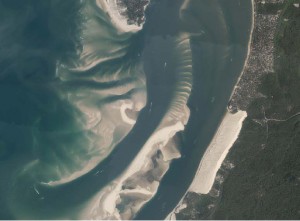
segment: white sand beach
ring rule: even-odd
[[[234,114],[227,112],[223,120],[210,144],[207,149],[201,161],[198,169],[194,179],[189,189],[192,192],[203,194],[208,194],[212,187],[218,170],[221,168],[222,163],[230,149],[238,137],[239,134],[242,127],[242,124],[247,115],[246,111],[239,111]]]
[[[208,193],[212,186],[214,182],[216,174],[227,154],[237,138],[242,127],[242,124],[247,115],[248,114],[244,111],[237,112],[235,117],[228,115],[231,113],[227,112],[225,115],[220,126],[206,152],[202,160],[201,161],[194,179],[191,185],[186,192],[178,204],[171,213],[169,213],[165,220],[176,220],[176,214],[182,209],[183,201],[187,193],[190,192],[202,193],[203,194]],[[254,27],[255,11],[254,0],[252,0],[252,24],[249,42],[248,47],[247,57],[244,64],[241,74],[237,81],[231,95],[231,98],[245,70],[250,54]],[[211,161],[214,160],[218,157],[209,159],[212,155],[214,151],[219,154],[219,158],[216,162]],[[226,135],[226,129],[230,131],[230,126],[234,130]],[[232,125],[235,123],[231,122],[230,123],[231,117],[238,125]],[[217,133],[222,134],[222,137],[217,137]],[[205,180],[202,185],[201,183],[204,175]],[[224,138],[227,143],[222,143]],[[210,176],[207,177],[205,176],[205,172]],[[226,121],[228,125],[224,125]],[[181,7],[184,8],[185,4]],[[220,149],[218,152],[218,146]],[[208,171],[210,167],[211,171]],[[219,144],[216,143],[219,142]]]

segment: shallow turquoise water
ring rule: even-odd
[[[172,98],[176,79],[172,70],[164,71],[164,62],[172,63],[172,52],[175,46],[173,37],[183,31],[191,33],[191,47],[193,55],[193,90],[189,102],[191,114],[186,130],[180,134],[182,158],[173,162],[170,169],[161,183],[157,194],[145,207],[138,216],[139,219],[163,219],[182,197],[193,177],[202,155],[224,113],[230,94],[243,66],[247,51],[251,22],[251,1],[225,0],[192,0],[183,14],[183,22],[179,20],[179,10],[183,0],[153,0],[147,12],[147,20],[143,31],[126,41],[127,35],[119,38],[109,26],[105,27],[109,34],[97,39],[87,36],[98,44],[102,51],[97,51],[98,46],[94,45],[95,55],[104,57],[111,54],[110,47],[120,47],[119,53],[126,53],[122,57],[108,62],[80,75],[62,74],[63,78],[72,82],[61,87],[62,83],[57,77],[57,60],[70,62],[79,46],[80,31],[78,28],[81,21],[77,16],[79,6],[70,1],[39,1],[22,2],[12,1],[1,1],[2,20],[1,25],[1,51],[0,98],[1,102],[0,111],[0,165],[1,181],[0,218],[29,218],[54,219],[62,217],[76,218],[84,203],[124,171],[168,110],[168,104]],[[80,97],[91,106],[96,103],[100,107],[115,100],[126,99],[134,94],[128,93],[123,96],[109,96],[101,94],[95,98],[91,92],[83,92],[88,88],[96,87],[102,91],[106,88],[115,88],[118,84],[124,85],[127,80],[116,83],[94,85],[85,81],[97,71],[102,79],[108,79],[122,67],[122,75],[127,76],[131,67],[135,66],[138,61],[143,61],[147,86],[147,106],[141,111],[136,125],[123,136],[118,132],[114,136],[122,140],[105,159],[92,170],[66,184],[50,188],[38,185],[38,181],[48,182],[66,174],[72,174],[87,160],[97,152],[91,144],[89,151],[84,148],[97,138],[91,132],[82,129],[84,118],[83,113],[65,100],[65,93],[78,93],[75,101],[80,101]],[[135,87],[143,91],[143,84],[137,83]],[[37,158],[44,164],[35,164]],[[96,176],[97,170],[102,172]]]

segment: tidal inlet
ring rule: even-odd
[[[0,171],[1,175],[0,184],[0,219],[107,219],[111,220],[146,219],[163,219],[175,208],[193,180],[204,152],[217,129],[226,110],[226,106],[246,59],[251,25],[251,9],[239,10],[235,0],[226,5],[221,1],[179,0],[0,0]],[[233,12],[244,14],[238,25],[228,16]]]

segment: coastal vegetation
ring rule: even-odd
[[[259,96],[251,102],[247,109],[248,116],[245,121],[238,140],[231,149],[226,160],[232,162],[235,168],[220,171],[219,175],[223,176],[224,180],[215,181],[215,192],[207,195],[198,195],[191,192],[187,197],[188,207],[177,214],[177,219],[300,219],[300,213],[299,207],[300,203],[300,102],[299,96],[300,90],[300,14],[299,1],[293,0],[288,0],[277,4],[259,2],[256,6],[257,13],[268,14],[279,14],[277,30],[274,39],[274,71],[263,76],[257,91]]]

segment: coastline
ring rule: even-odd
[[[295,58],[283,50],[293,50],[294,36],[300,32],[288,35],[289,31],[293,30],[288,24],[296,21],[292,17],[296,14],[297,7],[291,3],[289,11],[285,11],[289,1],[279,0],[255,0],[255,19],[250,55],[243,73],[240,77],[239,83],[233,92],[228,107],[231,111],[240,110],[247,111],[248,116],[244,123],[239,137],[233,146],[217,174],[212,190],[207,194],[188,193],[182,202],[188,205],[178,214],[177,219],[211,219],[215,220],[222,219],[270,219],[296,219],[300,216],[295,207],[296,202],[286,207],[286,202],[292,202],[297,191],[293,186],[298,185],[299,181],[297,174],[297,161],[293,161],[297,153],[297,144],[288,138],[297,136],[297,131],[293,126],[293,122],[297,121],[297,114],[299,110],[299,102],[293,93],[298,90],[297,84],[298,80],[293,72],[292,67]],[[288,96],[282,95],[289,92]],[[286,193],[286,189],[291,190]]]
[[[187,207],[186,203],[183,202],[187,194],[191,192],[199,194],[208,194],[211,190],[213,186],[216,179],[217,173],[221,167],[229,151],[236,141],[239,135],[242,128],[243,122],[247,116],[247,111],[239,111],[233,114],[227,111],[218,129],[206,151],[200,163],[196,173],[195,177],[187,191],[182,198],[178,204],[174,209],[164,220],[176,220],[176,214]]]
[[[200,162],[200,163],[195,176],[190,186],[177,205],[167,216],[164,220],[176,220],[176,214],[188,206],[183,202],[189,192],[197,192],[202,193],[194,186],[202,179],[203,173],[199,177],[199,169],[201,168],[201,164],[205,159],[205,154]],[[235,94],[242,77],[244,75],[251,53],[251,48],[253,40],[253,34],[255,26],[255,19],[256,15],[255,8],[255,0],[251,0],[252,6],[252,19],[251,17],[252,22],[250,36],[248,44],[248,49],[246,58],[240,75],[232,91],[229,101],[234,97]],[[239,133],[242,128],[242,122],[246,119],[247,115],[247,111],[241,111],[243,114],[241,123],[239,121],[240,127],[235,135],[237,137],[230,144],[223,153],[224,154],[220,156],[219,160],[215,166],[214,171],[210,171],[212,176],[211,176],[208,187],[204,192],[209,193],[206,191],[211,189],[216,179],[217,173],[225,159],[228,152],[238,138]],[[230,112],[238,111],[237,108],[233,109],[229,102],[227,109],[227,111],[221,121],[220,125],[217,130],[212,140],[217,139],[217,135],[220,128],[223,123]],[[210,165],[213,166],[213,164]],[[210,144],[208,147],[209,148]]]
[[[252,6],[252,14],[251,23],[252,23],[250,35],[248,46],[247,55],[241,72],[240,76],[239,76],[237,81],[235,85],[233,90],[232,91],[229,101],[232,100],[232,99],[235,94],[237,87],[238,89],[238,85],[239,85],[243,75],[246,70],[247,65],[249,61],[250,56],[252,49],[251,51],[251,47],[253,40],[253,32],[254,32],[256,11],[255,10],[255,0],[251,0]],[[229,106],[228,109],[230,109]]]
[[[200,194],[208,194],[212,187],[216,177],[216,175],[229,151],[238,137],[244,120],[247,116],[247,113],[244,111],[239,111],[234,114],[227,112],[224,117],[215,135],[207,149],[201,161],[198,169],[194,179],[189,189],[190,192],[194,192]]]

